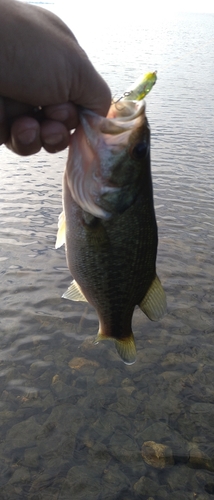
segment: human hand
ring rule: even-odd
[[[70,130],[76,127],[78,123],[78,106],[83,106],[105,116],[110,105],[110,91],[107,85],[95,69],[69,29],[61,20],[49,11],[30,4],[23,4],[15,0],[0,0],[1,13],[4,23],[0,30],[0,46],[5,48],[0,53],[0,65],[1,69],[0,86],[0,144],[4,143],[15,152],[22,155],[28,155],[38,152],[42,146],[49,152],[55,152],[66,148],[69,142]]]

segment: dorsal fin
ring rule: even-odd
[[[65,242],[65,234],[66,230],[65,219],[65,215],[63,210],[59,216],[58,223],[58,228],[56,241],[55,246],[56,249],[61,247]]]
[[[142,311],[147,315],[150,320],[157,321],[162,317],[166,311],[167,304],[166,303],[166,296],[163,288],[159,279],[156,274],[156,276],[151,285],[144,298],[139,305]]]
[[[62,296],[62,298],[63,298],[74,301],[82,301],[87,302],[87,300],[81,290],[79,286],[75,280],[74,279],[71,283],[71,284],[66,291]]]

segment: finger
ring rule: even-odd
[[[37,121],[26,115],[32,114],[33,110],[32,106],[27,105],[23,103],[20,103],[8,98],[4,98],[0,97],[0,144],[6,143],[7,147],[18,154],[23,155],[32,154],[39,151],[41,147],[41,144],[39,138],[39,129]]]
[[[6,143],[7,147],[17,154],[25,156],[36,153],[41,149],[42,145],[46,151],[53,153],[65,149],[69,143],[70,135],[65,125],[59,122],[55,122],[50,120],[46,120],[40,124],[34,119],[30,117],[21,117],[15,120],[11,128],[11,138]]]
[[[78,46],[78,59],[72,61],[73,64],[70,68],[70,77],[69,81],[72,82],[68,98],[74,103],[81,106],[89,109],[100,115],[106,116],[111,103],[111,93],[107,84],[91,63],[84,51]],[[74,67],[75,63],[78,63],[76,67]]]
[[[14,122],[11,127],[10,134],[10,139],[6,143],[7,147],[17,154],[25,156],[30,155],[36,153],[41,149],[42,145],[40,137],[40,128],[39,124],[36,120],[32,118],[27,116],[22,116],[24,117],[17,118]]]
[[[50,153],[54,153],[63,150],[68,146],[70,139],[70,134],[65,125],[59,122],[51,120],[46,120],[40,124],[40,136],[42,144],[46,151]]]
[[[61,122],[65,125],[68,130],[72,130],[72,129],[76,128],[79,122],[78,108],[73,103],[69,102],[57,105],[50,105],[43,108],[46,118],[56,121]]]

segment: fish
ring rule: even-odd
[[[153,321],[159,320],[166,312],[166,295],[156,272],[156,263],[158,236],[154,206],[150,159],[150,130],[145,111],[145,102],[141,100],[124,100],[112,104],[106,117],[102,117],[87,109],[80,109],[80,123],[70,139],[69,154],[63,178],[63,211],[59,218],[56,249],[65,243],[67,263],[73,280],[63,297],[70,300],[88,301],[96,310],[99,321],[99,328],[95,343],[105,340],[113,340],[118,353],[125,364],[130,365],[136,361],[136,346],[132,326],[132,318],[136,305]]]

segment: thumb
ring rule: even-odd
[[[78,65],[74,70],[74,63],[72,60],[71,75],[71,81],[72,83],[70,91],[69,100],[76,104],[91,110],[100,115],[106,116],[111,103],[111,92],[106,82],[96,70],[88,58],[85,52],[84,52],[79,45],[79,56],[77,61]]]

